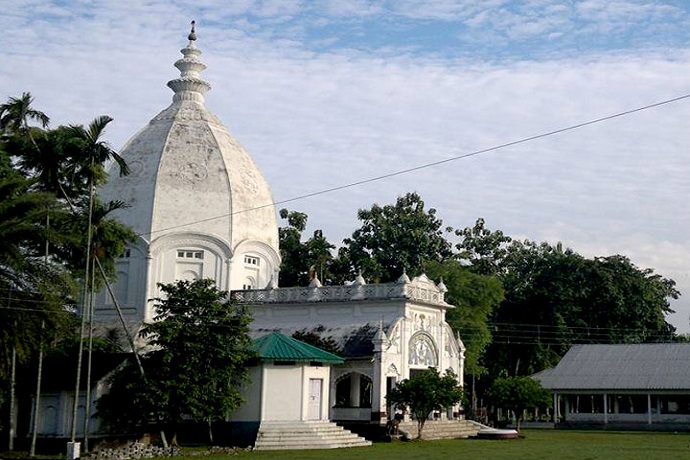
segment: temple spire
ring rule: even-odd
[[[174,102],[185,100],[189,100],[202,103],[204,102],[204,94],[212,88],[209,84],[200,78],[200,72],[206,69],[206,65],[197,58],[203,53],[197,48],[195,43],[197,39],[195,28],[195,21],[191,21],[191,30],[188,36],[189,44],[180,51],[184,57],[175,62],[174,66],[180,70],[180,77],[168,82],[167,86],[171,88],[175,93],[173,97]]]
[[[189,35],[188,36],[188,40],[191,41],[196,41],[195,26],[195,22],[193,19],[191,22],[191,30]]]

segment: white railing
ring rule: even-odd
[[[232,292],[233,298],[242,303],[249,303],[253,304],[264,303],[326,302],[387,299],[403,298],[437,304],[445,305],[444,293],[439,290],[433,282],[420,282],[416,279],[409,283],[361,284],[330,286],[280,288],[257,290],[240,290]]]

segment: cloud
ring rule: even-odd
[[[28,1],[8,4],[0,24],[11,38],[0,74],[5,97],[33,92],[36,106],[50,115],[55,123],[87,123],[100,113],[116,118],[107,135],[117,148],[171,101],[172,94],[164,85],[179,74],[172,64],[180,55],[191,19],[197,19],[202,58],[210,67],[203,75],[213,86],[206,104],[252,154],[267,177],[277,200],[286,200],[323,189],[442,160],[677,96],[686,92],[690,50],[649,46],[612,51],[595,47],[562,54],[564,40],[575,43],[584,17],[591,19],[592,34],[607,30],[647,30],[659,21],[681,15],[680,10],[660,8],[641,2],[577,2],[566,9],[560,1],[525,2],[521,10],[506,2],[448,2],[358,2],[355,11],[332,3],[325,6],[238,1],[220,9],[211,1],[194,3],[152,1],[132,3],[86,2],[77,7]],[[323,228],[328,238],[336,243],[356,229],[356,209],[392,202],[406,192],[416,190],[449,226],[471,226],[478,216],[485,217],[490,227],[539,241],[557,239],[585,254],[625,253],[636,263],[678,280],[680,289],[690,291],[690,277],[681,260],[690,260],[687,232],[690,222],[686,201],[690,193],[690,139],[687,134],[690,105],[687,100],[574,131],[369,184],[286,204],[309,215],[310,228]],[[404,17],[406,33],[413,35],[432,21],[460,21],[464,26],[444,29],[440,37],[454,43],[475,44],[467,53],[448,53],[442,46],[429,52],[418,42],[400,42],[394,37],[356,47],[346,40],[352,29],[372,24]],[[485,54],[486,49],[505,49],[531,37],[540,40],[549,60],[517,52],[508,60]],[[690,294],[676,305],[674,324],[687,330]],[[677,28],[688,19],[685,12],[670,28]],[[386,21],[378,32],[393,30]]]

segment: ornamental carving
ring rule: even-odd
[[[414,335],[410,341],[409,350],[409,358],[408,363],[412,366],[436,367],[438,361],[436,353],[436,347],[431,337],[424,333],[419,333]]]
[[[397,323],[388,334],[389,344],[388,349],[393,353],[400,353],[400,342],[401,338],[400,327],[400,323]]]
[[[258,186],[255,175],[251,170],[246,170],[241,172],[241,178],[242,182],[246,188],[248,190],[253,193],[257,193],[259,187]]]
[[[205,180],[208,176],[208,172],[206,166],[202,164],[194,162],[188,162],[180,166],[179,171],[181,178],[187,181],[194,183],[200,182]]]
[[[390,364],[390,365],[387,370],[386,373],[387,376],[400,376],[400,374],[395,364]]]
[[[450,358],[454,357],[455,354],[452,346],[452,342],[455,338],[448,332],[447,328],[444,328],[443,331],[444,349],[444,353],[445,357]]]
[[[128,162],[127,165],[129,169],[129,176],[124,176],[127,177],[132,177],[130,178],[138,177],[142,176],[144,171],[144,165],[141,161],[137,160],[133,160],[135,161]]]

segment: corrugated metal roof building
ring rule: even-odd
[[[558,419],[561,423],[640,424],[661,426],[667,425],[690,424],[690,343],[664,343],[656,344],[574,345],[554,368],[546,370],[532,376],[553,393]]]

